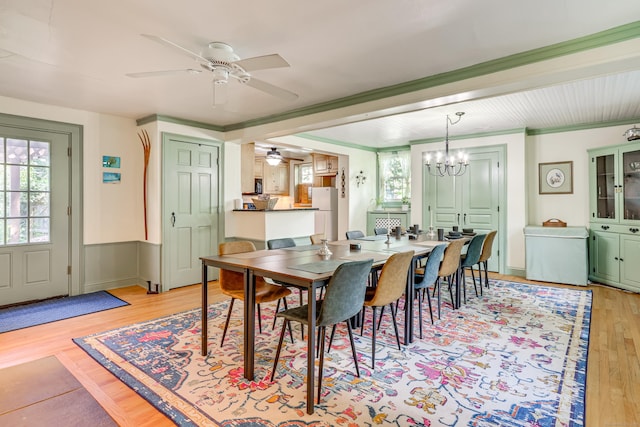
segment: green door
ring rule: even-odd
[[[163,206],[163,263],[164,267],[163,290],[168,290],[177,287],[199,283],[202,277],[200,257],[217,253],[217,244],[219,240],[219,202],[220,198],[219,175],[219,147],[211,141],[195,141],[191,138],[164,134],[163,139],[163,163],[164,167]],[[213,280],[217,277],[212,273],[209,277]]]
[[[29,129],[0,126],[0,305],[47,298],[70,294],[70,241],[68,209],[70,205],[70,162],[68,154],[70,143],[68,135]]]
[[[492,271],[500,271],[500,237],[503,233],[501,228],[500,213],[500,194],[505,184],[499,163],[504,156],[504,150],[500,147],[488,147],[480,149],[473,149],[469,151],[469,166],[465,174],[455,177],[448,176],[438,177],[429,174],[426,165],[423,169],[424,181],[424,193],[423,224],[430,224],[432,211],[434,227],[448,230],[457,225],[460,229],[467,228],[473,228],[476,233],[487,233],[492,230],[498,230],[488,267]]]

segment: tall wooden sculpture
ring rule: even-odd
[[[138,136],[142,144],[144,153],[144,160],[143,183],[143,194],[144,216],[144,220],[145,240],[148,240],[147,212],[147,172],[150,155],[151,145],[149,136],[146,130],[142,129],[142,136],[139,132]]]

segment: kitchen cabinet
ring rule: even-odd
[[[637,143],[631,143],[589,150],[590,216],[590,265],[589,276],[591,280],[640,293],[640,149]]]
[[[241,193],[250,193],[254,192],[254,169],[255,147],[254,143],[249,143],[241,145]]]
[[[329,155],[321,154],[313,154],[313,158],[314,172],[315,175],[336,175],[338,172],[338,157]]]
[[[255,158],[254,165],[254,178],[263,178],[263,172],[264,158]]]
[[[288,162],[282,162],[276,166],[271,166],[265,162],[263,166],[263,193],[266,193],[274,195],[289,195],[289,166]]]

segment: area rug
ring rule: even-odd
[[[6,308],[0,310],[0,333],[38,325],[106,310],[128,305],[128,303],[105,291],[99,291],[91,293],[74,296],[47,300],[34,303]]]
[[[265,328],[256,337],[256,381],[249,382],[243,378],[242,329],[241,309],[236,307],[224,347],[219,344],[227,307],[226,302],[209,306],[210,334],[207,358],[200,355],[200,313],[198,309],[73,340],[105,367],[179,425],[254,426],[497,426],[584,426],[586,370],[591,303],[591,291],[546,287],[494,280],[481,298],[469,297],[466,305],[455,311],[446,305],[442,318],[433,325],[425,319],[423,338],[398,350],[389,319],[384,320],[379,331],[375,371],[371,366],[370,320],[365,323],[365,336],[355,334],[361,372],[360,378],[356,376],[346,331],[339,328],[333,347],[326,357],[322,396],[312,415],[306,414],[306,344],[296,336],[295,344],[286,339],[274,382],[269,381],[280,328]],[[262,312],[265,326],[273,314],[269,305],[263,305]]]

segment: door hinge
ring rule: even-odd
[[[501,167],[500,166],[500,162],[498,160],[497,162],[497,168]]]
[[[68,147],[67,149],[67,153],[68,157],[71,157],[72,154],[71,147]]]
[[[71,214],[71,206],[68,206],[67,209],[67,215],[70,216]]]
[[[71,265],[68,265],[67,268],[67,275],[71,275]]]
[[[498,205],[497,208],[497,212],[500,212],[500,209]]]

